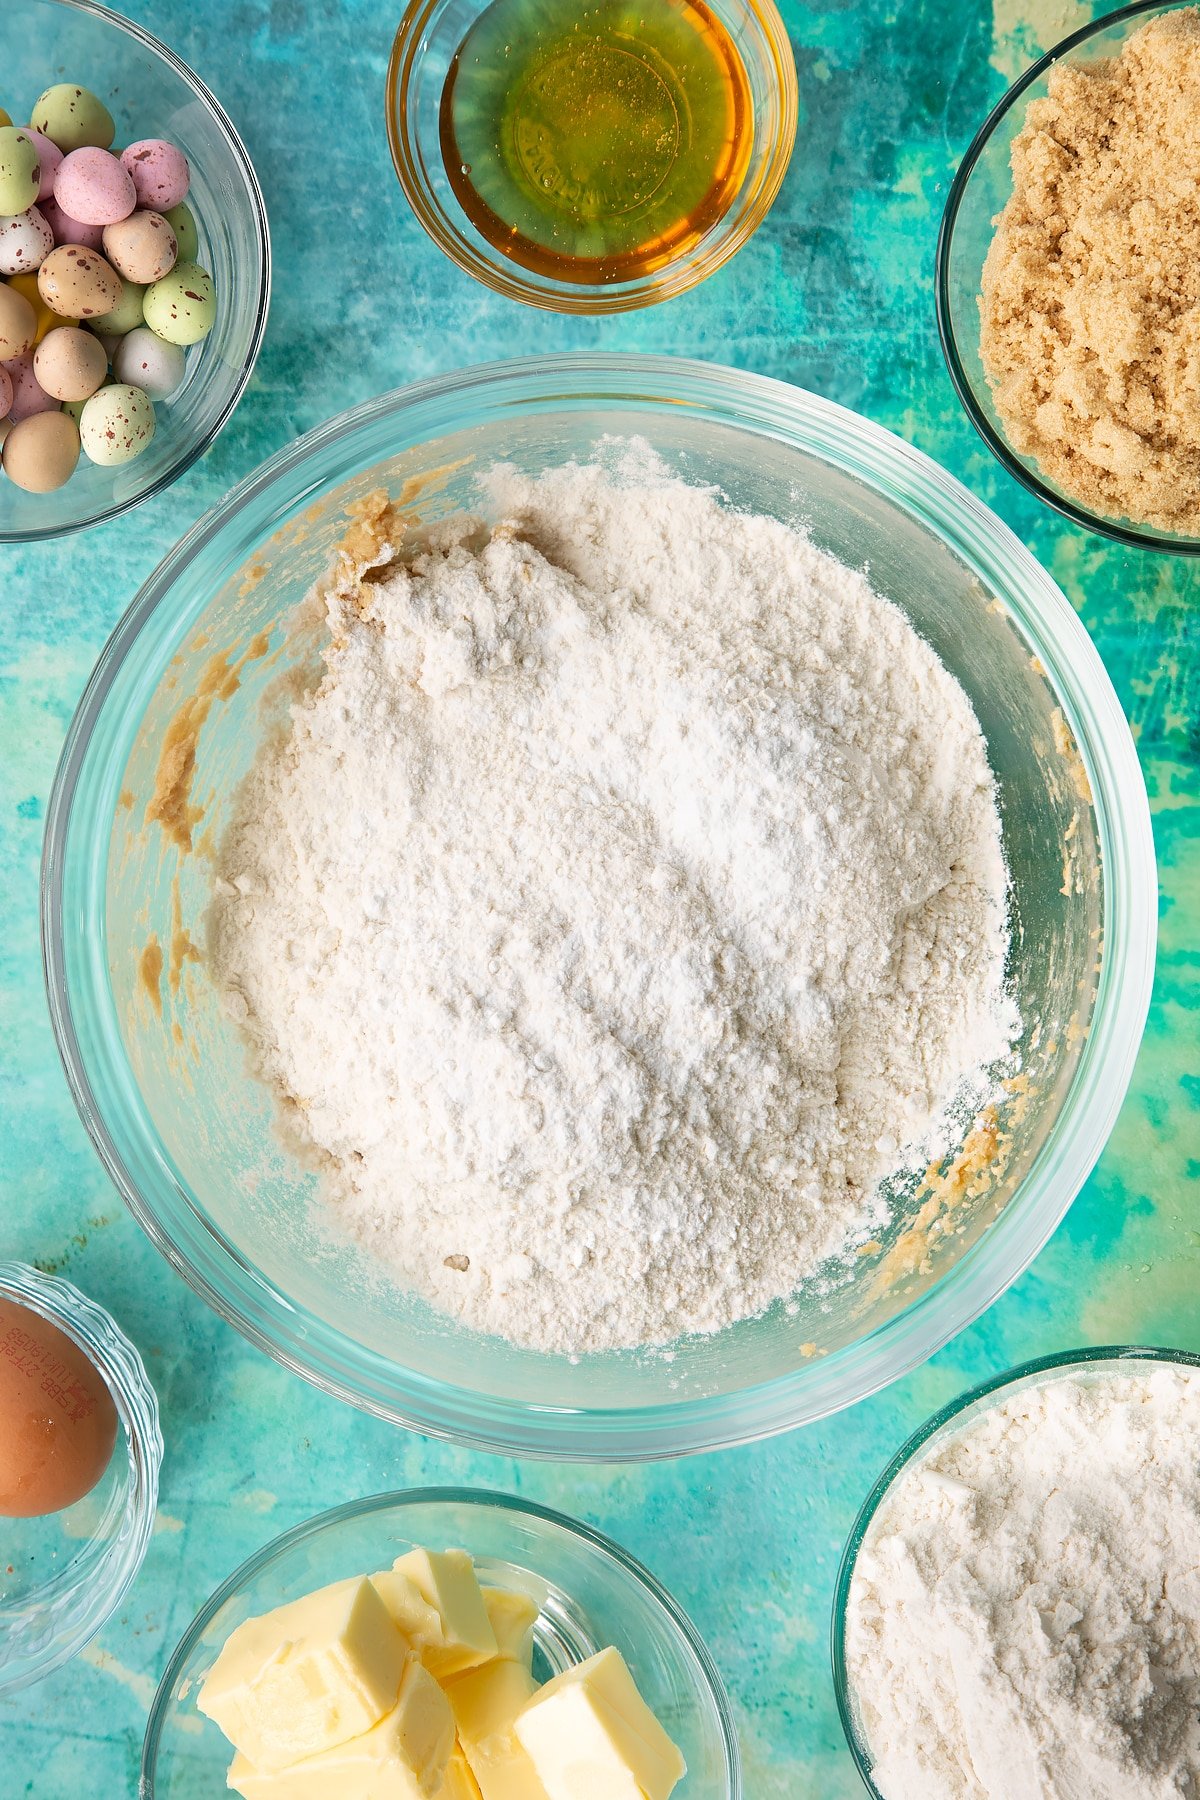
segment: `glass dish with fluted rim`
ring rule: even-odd
[[[1054,1230],[1099,1153],[1127,1085],[1149,1002],[1157,892],[1147,801],[1130,733],[1100,659],[1068,602],[1009,529],[923,454],[844,408],[771,379],[669,358],[579,354],[473,368],[392,393],[337,417],[267,462],[192,530],[147,582],[103,651],[70,730],[49,805],[43,871],[43,937],[53,1024],[79,1110],[111,1175],[149,1235],[197,1291],[258,1344],[326,1389],[417,1430],[503,1452],[588,1460],[657,1458],[762,1437],[850,1404],[920,1362],[992,1303]],[[971,697],[990,750],[1012,879],[1010,984],[1022,1010],[1021,1069],[994,1115],[945,1166],[893,1187],[891,1222],[862,1253],[834,1264],[764,1316],[658,1348],[561,1357],[477,1334],[428,1305],[337,1230],[312,1173],[284,1147],[268,1092],[246,1072],[242,1042],[201,959],[215,843],[235,793],[292,675],[319,675],[319,645],[287,624],[345,536],[346,509],[380,487],[414,496],[424,518],[482,504],[474,472],[505,460],[533,473],[588,454],[600,437],[638,435],[690,482],[716,484],[734,506],[803,524],[817,544],[858,568],[907,613]],[[182,849],[178,800],[199,855]]]
[[[1143,1346],[1102,1346],[1067,1350],[1019,1364],[959,1395],[925,1421],[890,1460],[863,1503],[843,1551],[836,1584],[831,1635],[831,1658],[836,1700],[845,1736],[859,1773],[872,1800],[885,1800],[872,1779],[873,1757],[861,1712],[850,1681],[846,1655],[846,1634],[851,1591],[858,1556],[883,1503],[905,1471],[934,1453],[945,1441],[960,1434],[1013,1392],[1072,1377],[1095,1383],[1110,1377],[1144,1375],[1149,1365],[1200,1371],[1200,1355],[1180,1350]]]
[[[442,145],[443,96],[456,53],[487,7],[478,0],[413,0],[404,13],[393,44],[386,84],[386,121],[392,159],[404,194],[420,223],[440,249],[476,280],[504,295],[538,307],[570,313],[597,314],[624,311],[661,302],[686,291],[721,267],[757,231],[779,192],[795,142],[799,104],[797,73],[789,38],[773,0],[707,0],[707,8],[739,54],[750,95],[751,139],[745,173],[729,205],[704,230],[687,236],[658,266],[624,279],[574,281],[538,265],[541,257],[522,263],[519,248],[507,255],[483,231],[465,208],[448,171]]]
[[[381,1494],[334,1508],[284,1533],[236,1570],[200,1609],[171,1657],[149,1714],[141,1765],[140,1800],[219,1800],[233,1751],[222,1733],[195,1705],[201,1684],[231,1632],[245,1620],[332,1582],[377,1571],[413,1547],[467,1549],[483,1583],[527,1593],[539,1607],[534,1633],[534,1676],[540,1683],[611,1645],[621,1651],[643,1697],[683,1753],[689,1770],[677,1789],[678,1800],[741,1800],[743,1789],[738,1745],[727,1696],[713,1660],[689,1619],[650,1573],[609,1538],[577,1521],[528,1501],[481,1490],[435,1488]]]
[[[1130,36],[1153,17],[1195,4],[1195,0],[1141,0],[1089,23],[1062,40],[1027,69],[992,110],[965,153],[950,189],[940,228],[936,261],[936,308],[942,351],[955,389],[976,431],[1005,468],[1032,493],[1075,523],[1119,541],[1147,549],[1190,555],[1200,554],[1200,537],[1173,533],[1093,511],[1052,480],[1033,457],[1015,449],[997,409],[980,353],[981,329],[979,307],[983,266],[995,233],[995,222],[1012,193],[1011,146],[1023,127],[1030,102],[1046,97],[1048,76],[1066,62],[1085,66],[1117,56]]]
[[[217,99],[178,56],[141,27],[91,0],[24,0],[0,13],[0,98],[15,120],[54,80],[73,79],[96,92],[114,114],[118,144],[159,136],[176,144],[188,158],[192,177],[187,203],[195,216],[199,239],[198,261],[212,274],[217,300],[216,324],[207,338],[187,351],[185,380],[168,400],[155,404],[155,434],[148,448],[132,463],[106,469],[81,456],[71,480],[51,494],[30,494],[0,476],[0,543],[51,538],[113,518],[168,486],[205,452],[234,410],[249,379],[265,331],[270,289],[270,246],[265,206],[250,158],[234,126]]]
[[[54,1324],[81,1348],[108,1386],[118,1414],[117,1440],[108,1467],[95,1488],[72,1506],[42,1517],[4,1518],[0,1562],[0,1694],[24,1687],[53,1672],[86,1645],[120,1603],[141,1566],[152,1532],[163,1448],[157,1402],[139,1354],[107,1312],[66,1281],[17,1262],[0,1262],[0,1297],[26,1308]]]

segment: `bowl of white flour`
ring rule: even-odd
[[[106,649],[74,723],[52,801],[45,866],[45,936],[53,1017],[81,1114],[135,1215],[199,1291],[258,1342],[325,1387],[397,1420],[499,1449],[578,1456],[657,1456],[762,1435],[849,1403],[927,1355],[1002,1292],[1052,1231],[1098,1153],[1124,1091],[1145,1012],[1152,964],[1154,873],[1145,795],[1128,731],[1097,655],[1061,594],[1006,529],[928,459],[851,414],[779,383],[671,360],[587,356],[494,366],[424,384],[343,415],[266,465],[186,538],[143,590]]]
[[[859,1515],[839,1573],[833,1639],[835,1682],[847,1738],[869,1791],[878,1800],[1030,1800],[1042,1794],[1093,1800],[1158,1800],[1195,1793],[1200,1781],[1200,1357],[1166,1350],[1116,1348],[1068,1352],[1014,1369],[957,1400],[929,1421],[890,1463]]]

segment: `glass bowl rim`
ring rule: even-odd
[[[74,1101],[110,1176],[151,1241],[215,1311],[285,1366],[353,1404],[422,1433],[495,1453],[577,1460],[650,1460],[753,1441],[823,1416],[875,1391],[922,1361],[977,1317],[1020,1274],[1055,1229],[1100,1153],[1128,1083],[1150,998],[1157,888],[1148,802],[1131,735],[1099,654],[1064,595],[1009,528],[925,454],[850,410],[770,377],[658,355],[575,352],[482,365],[417,382],[335,416],[264,462],[196,523],[149,577],[103,648],[68,731],[47,810],[40,895],[43,955],[51,1020]],[[95,728],[118,670],[161,603],[169,604],[175,576],[254,501],[287,480],[290,493],[254,531],[258,540],[329,478],[317,471],[336,444],[385,419],[438,405],[440,432],[462,427],[464,406],[473,422],[583,401],[696,410],[747,437],[773,436],[857,476],[964,557],[978,579],[994,583],[1050,678],[1089,774],[1103,851],[1105,949],[1090,1026],[1076,1070],[1037,1159],[1003,1213],[939,1281],[873,1332],[787,1373],[726,1393],[623,1410],[547,1407],[449,1385],[367,1350],[275,1289],[195,1208],[165,1208],[140,1193],[98,1108],[76,1036],[65,967],[63,889],[73,802]]]
[[[892,1456],[871,1487],[856,1516],[842,1552],[835,1584],[830,1639],[830,1651],[835,1699],[845,1739],[858,1772],[872,1800],[884,1800],[871,1776],[872,1760],[860,1734],[851,1699],[851,1686],[844,1653],[850,1589],[859,1552],[878,1510],[897,1479],[937,1433],[977,1403],[1010,1388],[1036,1383],[1039,1377],[1059,1371],[1139,1361],[1200,1370],[1200,1353],[1165,1347],[1142,1345],[1099,1345],[1059,1351],[1016,1364],[961,1392],[923,1421]]]
[[[128,1591],[144,1561],[153,1532],[158,1493],[159,1473],[164,1451],[157,1396],[136,1347],[106,1309],[62,1276],[49,1275],[19,1260],[1,1260],[0,1265],[0,1298],[12,1299],[57,1326],[88,1355],[108,1386],[126,1431],[131,1489],[124,1509],[131,1526],[103,1584],[96,1585],[94,1570],[88,1581],[87,1603],[79,1610],[71,1630],[56,1639],[50,1649],[14,1680],[0,1671],[0,1694],[16,1691],[48,1675],[75,1656],[111,1616]]]
[[[994,134],[1021,97],[1052,66],[1102,32],[1144,14],[1179,10],[1191,0],[1136,0],[1078,28],[1038,57],[1016,80],[993,107],[971,141],[952,180],[939,228],[935,257],[935,303],[938,334],[945,364],[956,394],[974,429],[1003,467],[1028,491],[1074,524],[1131,547],[1184,556],[1200,556],[1200,536],[1171,535],[1126,524],[1094,512],[1055,489],[1024,463],[991,421],[978,399],[962,358],[952,316],[950,258],[955,228],[970,179]]]
[[[270,302],[272,258],[265,202],[251,158],[230,116],[210,89],[182,58],[138,23],[116,13],[96,0],[50,0],[51,4],[71,9],[116,29],[166,64],[208,111],[241,168],[250,197],[255,236],[259,250],[255,320],[247,353],[227,401],[214,422],[181,452],[177,459],[143,490],[106,504],[92,514],[52,526],[31,525],[12,530],[0,524],[0,545],[51,541],[107,523],[161,493],[183,475],[212,445],[240,402],[257,360],[265,332]]]
[[[740,1745],[727,1689],[708,1646],[684,1609],[657,1577],[620,1544],[593,1526],[527,1498],[484,1488],[438,1485],[381,1492],[329,1508],[285,1530],[247,1558],[207,1597],[190,1621],[171,1654],[152,1701],[143,1738],[139,1792],[143,1800],[153,1796],[157,1758],[175,1679],[194,1647],[223,1605],[273,1562],[296,1546],[346,1521],[416,1505],[457,1505],[524,1516],[558,1528],[589,1551],[611,1559],[650,1595],[689,1650],[713,1703],[722,1738],[730,1781],[728,1800],[742,1800],[742,1775]]]
[[[517,264],[494,263],[465,236],[434,198],[420,157],[410,156],[408,139],[399,126],[399,114],[425,46],[421,39],[430,15],[441,0],[408,0],[392,43],[385,81],[385,120],[389,150],[396,178],[414,215],[432,241],[459,269],[495,292],[536,308],[572,315],[601,316],[645,308],[679,296],[709,277],[740,251],[761,226],[776,199],[791,160],[799,123],[799,84],[794,49],[775,0],[741,0],[758,21],[770,50],[773,76],[781,113],[753,200],[731,232],[721,234],[728,213],[714,228],[716,240],[703,257],[679,256],[653,275],[630,284],[546,285],[548,279]]]

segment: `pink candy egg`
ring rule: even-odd
[[[104,226],[87,224],[68,215],[55,199],[51,198],[42,203],[39,209],[50,226],[57,245],[73,244],[98,251],[102,249]]]
[[[137,205],[162,213],[185,200],[189,188],[190,174],[186,158],[178,148],[163,140],[140,140],[122,151],[121,162],[132,177],[135,186]]]
[[[41,174],[38,201],[45,201],[52,197],[56,174],[65,154],[48,136],[30,126],[21,127],[23,135],[33,142],[38,154]]]
[[[30,274],[36,271],[54,246],[53,231],[39,208],[34,206],[21,214],[0,218],[0,275]]]
[[[121,221],[133,212],[138,199],[133,178],[128,169],[108,152],[94,146],[85,146],[65,156],[55,176],[54,197],[65,213],[83,223],[101,227]]]
[[[10,414],[14,423],[37,413],[58,410],[59,402],[45,392],[34,374],[33,353],[27,352],[5,362],[3,366],[11,382],[12,392]]]
[[[11,408],[13,397],[13,390],[12,381],[7,369],[4,365],[0,364],[0,422],[6,418]]]

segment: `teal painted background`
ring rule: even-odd
[[[801,130],[783,195],[762,231],[733,264],[689,297],[627,319],[579,322],[531,313],[483,291],[438,255],[407,212],[387,161],[382,104],[385,63],[399,4],[359,0],[126,0],[126,10],[177,49],[214,88],[244,133],[267,195],[276,261],[275,298],[265,347],[247,398],[208,458],[156,501],[84,539],[0,554],[0,1134],[3,1156],[0,1252],[64,1272],[109,1306],[141,1348],[161,1397],[167,1441],[158,1531],[127,1605],[73,1667],[0,1704],[0,1792],[49,1800],[133,1796],[144,1715],[166,1656],[199,1602],[238,1561],[278,1531],[332,1503],[385,1487],[436,1481],[474,1482],[526,1493],[585,1518],[622,1540],[678,1594],[708,1640],[735,1698],[751,1800],[849,1800],[860,1791],[834,1713],[825,1640],[837,1556],[858,1504],[882,1462],[930,1409],[1006,1363],[1073,1344],[1126,1339],[1200,1348],[1200,1045],[1196,1028],[1200,867],[1198,652],[1200,566],[1112,548],[1038,508],[984,453],[958,410],[937,350],[931,289],[936,225],[950,175],[984,113],[1027,59],[1092,14],[1074,0],[844,0],[827,6],[784,0],[803,87]],[[910,1379],[822,1426],[748,1449],[655,1468],[563,1468],[505,1462],[423,1442],[326,1399],[251,1350],[174,1279],[125,1213],[79,1126],[57,1061],[41,987],[36,891],[44,809],[64,732],[95,655],[140,582],[195,518],[263,458],[334,411],[403,382],[470,361],[572,345],[671,351],[758,369],[831,395],[901,433],[952,469],[1011,522],[1059,581],[1099,643],[1137,737],[1153,808],[1163,896],[1154,1006],[1130,1097],[1097,1172],[1037,1265],[981,1322]]]

